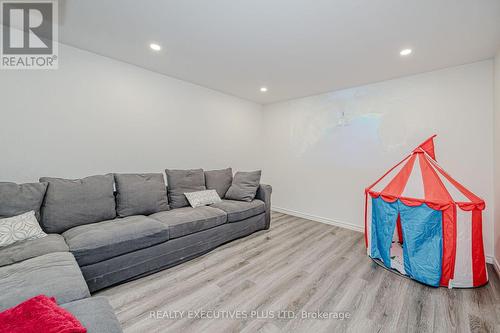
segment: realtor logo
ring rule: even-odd
[[[1,55],[0,69],[58,69],[58,46],[57,39],[58,35],[57,14],[57,0],[46,0],[23,2],[25,1],[1,1],[1,46]]]

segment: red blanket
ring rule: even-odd
[[[0,333],[86,333],[87,331],[73,315],[62,307],[58,306],[54,297],[50,298],[44,295],[39,295],[21,303],[14,307],[0,313]]]

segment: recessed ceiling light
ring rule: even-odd
[[[268,90],[268,88],[266,87],[261,87],[260,90],[262,92],[267,92]]]
[[[400,55],[402,56],[406,56],[411,54],[412,53],[412,49],[404,49],[400,51]]]
[[[155,51],[159,51],[161,50],[161,46],[160,45],[155,43],[151,43],[150,46],[151,49]]]

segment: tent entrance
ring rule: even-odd
[[[403,246],[403,234],[401,220],[401,216],[399,213],[396,221],[396,225],[390,250],[390,258],[391,268],[396,270],[403,275],[407,275],[406,271],[404,267],[405,266],[404,262],[405,262]]]
[[[424,204],[417,206],[407,206],[399,200],[392,202],[386,202],[380,196],[378,198],[372,198],[371,252],[371,257],[382,261],[385,267],[393,269],[418,281],[433,286],[439,286],[442,270],[442,211],[435,210]],[[402,244],[399,242],[400,238],[396,225],[398,220],[401,224]]]
[[[390,251],[391,267],[389,267],[396,270],[399,272],[404,275],[407,275],[404,266],[404,262],[403,245],[396,241],[393,241]]]

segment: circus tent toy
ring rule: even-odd
[[[486,284],[488,280],[482,236],[482,212],[485,208],[485,202],[451,177],[448,173],[441,168],[436,161],[434,149],[434,135],[419,146],[400,162],[365,190],[365,239],[368,255],[386,266],[427,285],[454,288],[476,287]]]

